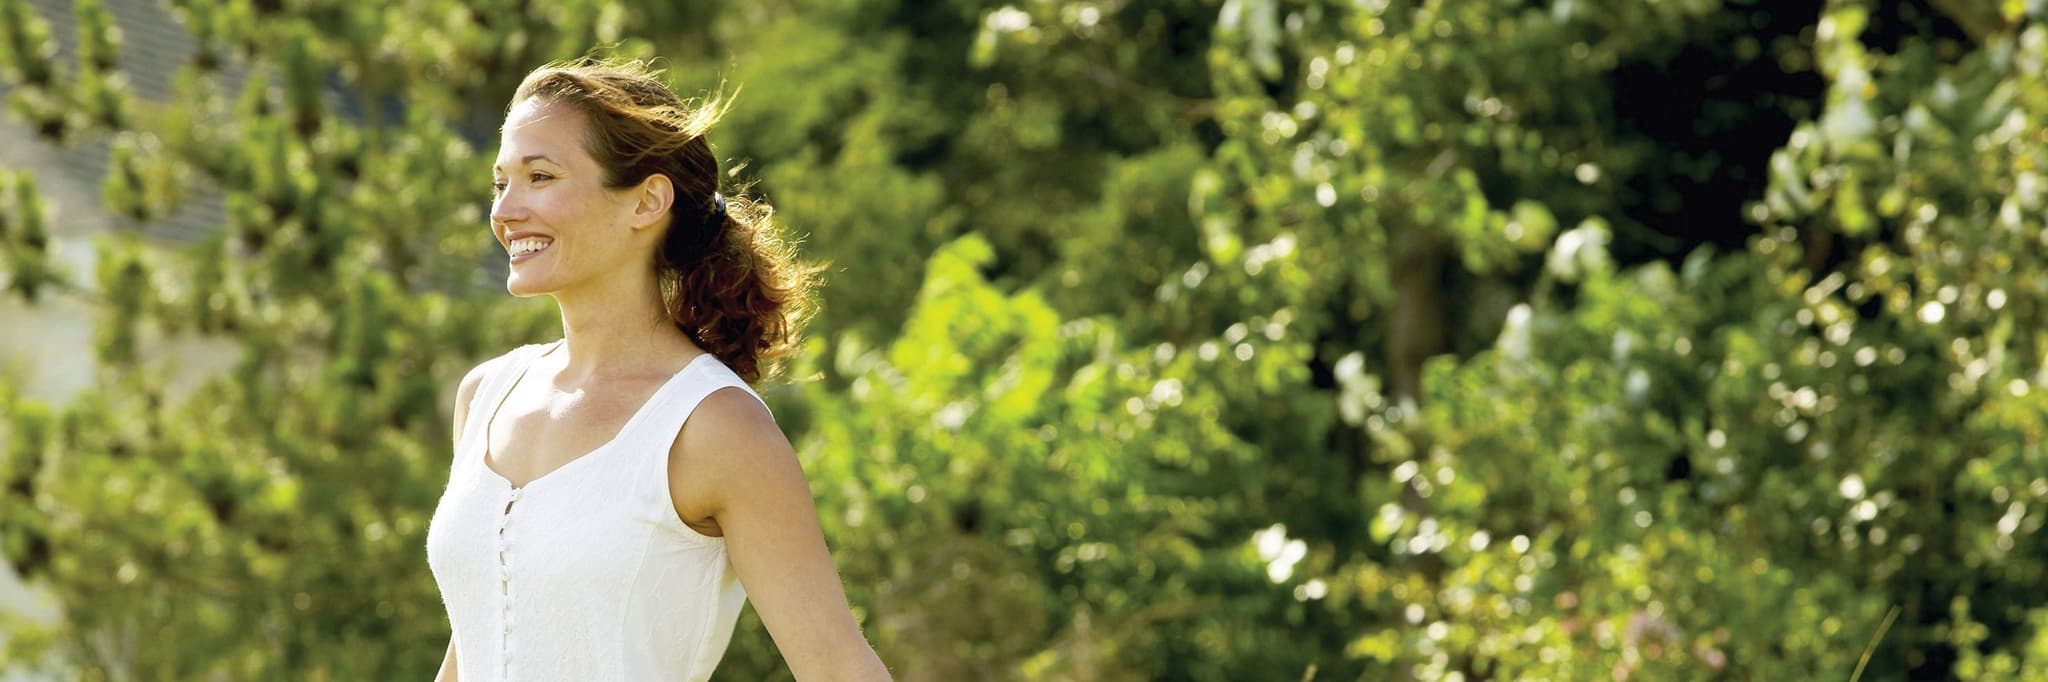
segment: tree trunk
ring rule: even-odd
[[[1390,232],[1391,280],[1396,296],[1389,338],[1387,363],[1392,373],[1392,396],[1397,400],[1404,397],[1420,401],[1419,391],[1420,371],[1425,360],[1445,350],[1446,334],[1443,277],[1447,247],[1441,234],[1429,226],[1407,225],[1394,227]]]

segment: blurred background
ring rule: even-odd
[[[517,80],[544,62],[587,54],[660,58],[679,93],[738,92],[713,141],[735,190],[765,197],[828,275],[823,311],[784,380],[762,387],[802,457],[858,618],[901,680],[2048,680],[2048,451],[2048,211],[2048,0],[1274,0],[593,2],[0,0],[0,555],[0,680],[428,680],[449,637],[423,534],[449,472],[449,412],[456,381],[482,359],[560,334],[551,302],[511,300],[485,218],[496,127]],[[771,641],[749,610],[719,679],[788,679]]]

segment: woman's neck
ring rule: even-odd
[[[559,292],[554,296],[560,309],[565,343],[550,353],[564,366],[559,376],[565,383],[580,384],[593,379],[633,374],[669,364],[663,360],[691,354],[695,344],[670,321],[651,272],[644,278],[619,277],[571,292]]]

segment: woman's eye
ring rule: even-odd
[[[553,176],[543,173],[534,173],[529,176],[531,183],[537,183],[554,179]],[[495,180],[492,184],[494,193],[501,194],[507,189],[509,183],[505,180]]]

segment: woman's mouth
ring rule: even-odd
[[[549,248],[552,244],[552,239],[537,237],[528,237],[512,241],[508,248],[511,263],[519,263],[530,259]]]

